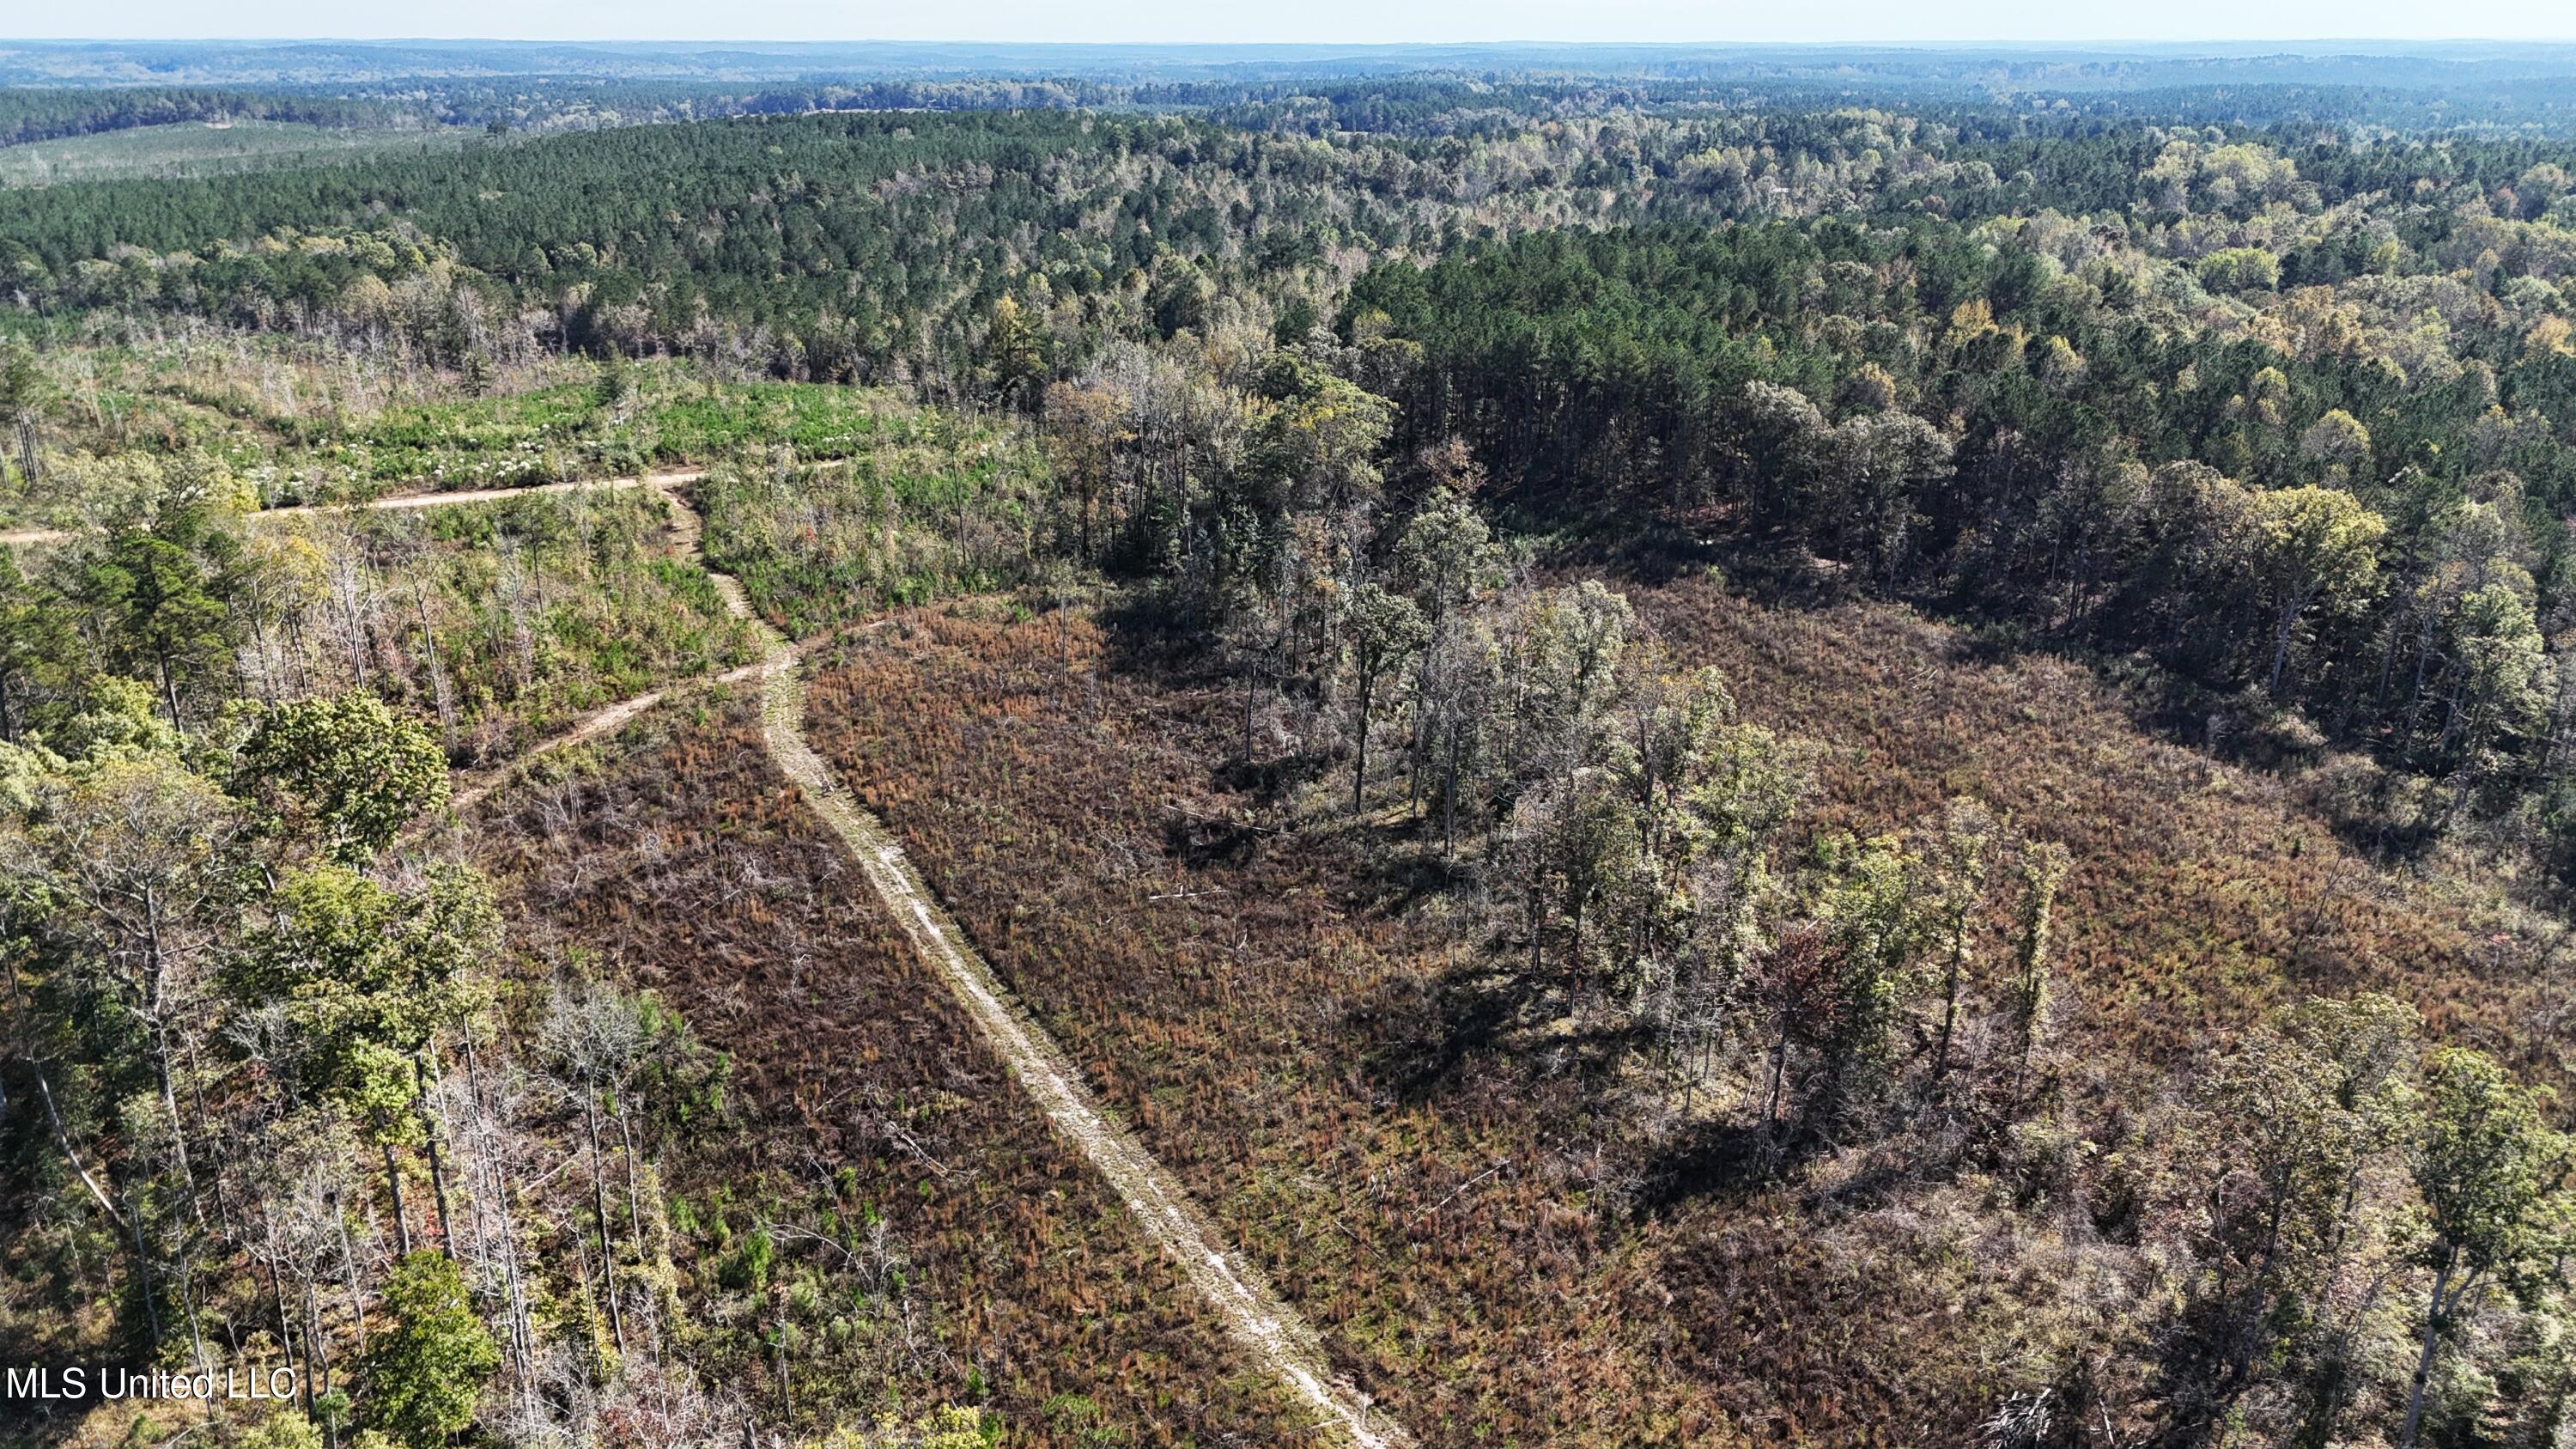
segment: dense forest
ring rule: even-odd
[[[860,1446],[1143,1443],[2263,1445],[2494,1449],[2558,1444],[2576,1407],[2576,1139],[2567,1113],[2576,805],[2576,68],[2531,55],[1584,55],[1208,56],[1086,47],[1025,64],[923,51],[866,74],[825,54],[357,48],[400,75],[308,84],[323,47],[154,55],[181,83],[122,89],[110,46],[40,55],[53,87],[0,90],[0,144],[223,117],[488,130],[457,147],[11,192],[0,235],[0,1364],[292,1369],[282,1402],[0,1399],[0,1431],[40,1444]]]

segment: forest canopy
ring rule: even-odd
[[[1702,51],[771,50],[319,43],[0,47],[2,147],[85,139],[125,149],[140,174],[11,190],[0,212],[0,1260],[0,1352],[295,1364],[294,1401],[204,1423],[226,1446],[1305,1443],[1318,1393],[1432,1443],[2541,1446],[2563,1439],[2576,1383],[2567,911],[2576,899],[2576,145],[2564,48],[2277,54]],[[164,135],[240,121],[419,140],[201,167]],[[60,1444],[156,1434],[153,1419],[8,1405],[0,1426]],[[1277,1289],[1276,1332],[1241,1333],[1176,1240]]]

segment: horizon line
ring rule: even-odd
[[[0,45],[97,46],[133,44],[439,46],[517,45],[751,47],[949,47],[1042,50],[1152,49],[1157,50],[1252,50],[1321,49],[1432,50],[1472,47],[1572,49],[1584,48],[1781,50],[1786,49],[1897,50],[2152,48],[2361,45],[2403,47],[2491,45],[2576,45],[2576,32],[2547,36],[2499,34],[2416,37],[2382,35],[2171,38],[2101,37],[2070,39],[1897,39],[1873,41],[1842,39],[1625,39],[1465,38],[1450,40],[1016,40],[892,38],[811,39],[779,37],[572,36],[165,35],[131,36],[0,36]]]

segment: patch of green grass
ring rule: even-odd
[[[891,439],[949,436],[957,430],[941,415],[919,411],[885,393],[840,387],[776,383],[711,383],[687,378],[672,364],[626,367],[622,396],[598,382],[561,384],[518,394],[402,406],[366,418],[306,424],[277,460],[279,472],[326,496],[359,496],[404,484],[452,490],[514,486],[619,473],[654,465],[707,462],[745,452],[785,446],[804,459],[838,459],[877,449]]]
[[[738,577],[756,609],[789,634],[805,635],[875,610],[1010,587],[1031,577],[1051,491],[1044,456],[1034,444],[944,413],[922,410],[901,418],[879,418],[873,434],[853,435],[849,441],[875,443],[833,467],[728,466],[714,470],[699,486],[709,560]]]

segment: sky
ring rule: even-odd
[[[123,0],[84,6],[0,0],[0,35],[16,38],[491,38],[557,40],[860,40],[1375,43],[1492,41],[1764,42],[2029,42],[2356,39],[2576,39],[2576,6],[2562,0],[2162,0],[2116,7],[2056,0],[1716,0],[1171,0],[971,0],[947,4],[856,0],[444,0],[432,5],[352,4],[345,0]]]

